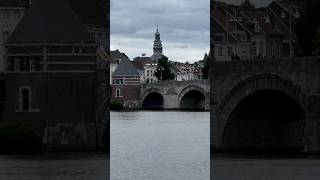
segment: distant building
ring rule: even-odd
[[[132,63],[129,58],[122,58],[119,63],[119,64],[114,72],[113,71],[112,78],[112,95],[111,99],[112,101],[116,101],[120,103],[125,107],[130,109],[139,108],[140,106],[139,101],[140,103],[140,75]]]
[[[111,56],[110,63],[110,82],[112,85],[112,76],[115,71],[120,63],[123,59],[129,59],[127,55],[126,54],[119,51],[120,50],[116,50],[114,51],[110,51],[110,58]]]
[[[158,27],[155,34],[155,38],[153,48],[153,55],[151,56],[152,60],[157,60],[161,58],[163,54],[163,50],[162,43],[160,36],[160,32],[158,31]]]
[[[5,49],[4,45],[12,32],[23,16],[26,10],[26,6],[25,5],[22,1],[18,0],[1,0],[0,3],[0,73],[2,73],[5,71],[4,64],[5,53]]]
[[[158,65],[157,60],[153,60],[151,57],[136,57],[135,59],[134,57],[133,63],[135,67],[139,73],[141,77],[141,83],[156,83],[158,82],[158,78],[155,75],[156,70],[157,72],[157,67]]]
[[[296,43],[296,37],[294,31],[294,26],[297,18],[299,18],[299,10],[295,4],[288,0],[278,0],[272,2],[267,8],[257,8],[253,9],[249,8],[244,8],[240,6],[230,5],[223,2],[214,1],[212,26],[213,32],[213,39],[215,46],[215,57],[216,61],[257,59],[290,56],[290,33],[291,35],[292,52]]]
[[[5,77],[6,97],[6,105],[3,116],[5,120],[18,121],[22,122],[43,137],[43,141],[49,150],[72,150],[99,149],[107,145],[108,127],[108,113],[110,100],[108,56],[105,49],[101,45],[109,47],[108,43],[96,42],[87,29],[84,22],[88,22],[83,18],[97,18],[89,12],[81,12],[86,15],[79,16],[68,1],[62,0],[38,0],[33,2],[23,18],[9,38],[6,44],[6,73]],[[86,1],[85,7],[89,7],[96,1]],[[107,20],[103,13],[99,13],[99,19]],[[98,5],[95,10],[91,9],[91,12],[103,11]],[[96,26],[101,26],[100,22]],[[108,31],[105,32],[108,37]]]
[[[196,64],[183,63],[175,62],[172,66],[171,71],[173,72],[174,76],[174,80],[177,81],[187,81],[198,80],[202,79],[202,72],[201,68],[198,64],[194,63]]]

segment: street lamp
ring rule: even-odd
[[[163,75],[162,70],[163,72],[164,68],[163,66],[160,66],[161,78],[161,83],[163,80]]]
[[[290,17],[289,22],[290,20],[289,24],[290,22],[289,31],[289,39],[290,43],[289,41],[290,49],[290,57],[293,57],[294,52],[293,52],[292,37],[292,16],[293,15],[289,14],[289,19]],[[283,10],[281,16],[282,19],[286,19],[287,16],[285,12]],[[295,18],[299,18],[300,16],[298,11],[296,11]]]

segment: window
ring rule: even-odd
[[[20,110],[23,111],[30,111],[31,107],[31,91],[30,87],[24,87],[20,88]]]
[[[29,108],[30,100],[29,93],[29,89],[22,89],[22,110],[29,110],[30,106]]]
[[[40,62],[40,56],[20,56],[12,57],[12,56],[8,58],[7,65],[7,70],[13,72],[17,71],[18,72],[36,72],[41,71],[42,67],[41,63]]]
[[[15,66],[15,62],[14,58],[8,58],[7,67],[7,71],[12,71],[13,73]]]
[[[147,70],[147,76],[149,76],[149,70]]]
[[[123,79],[117,79],[115,80],[116,84],[123,84]],[[114,81],[114,80],[113,79],[113,81]]]
[[[98,33],[98,40],[99,44],[102,44],[102,33]]]
[[[9,20],[10,18],[10,12],[8,10],[4,10],[3,15],[3,19],[5,20]]]
[[[116,90],[116,94],[115,97],[121,97],[121,90],[117,88]]]
[[[228,56],[231,56],[233,52],[233,49],[230,45],[228,48]]]
[[[279,57],[281,56],[281,45],[278,43],[277,42],[276,49],[276,56]]]
[[[10,32],[8,31],[3,31],[3,40],[5,43],[8,39]]]
[[[79,47],[73,47],[72,53],[82,53],[82,49]]]
[[[33,56],[31,57],[30,58],[30,71],[41,71],[40,58],[41,57]]]
[[[241,34],[241,41],[246,41],[247,40],[246,35],[246,33],[244,32],[242,33]]]
[[[222,47],[218,47],[218,56],[222,56],[223,52],[223,48]]]
[[[14,18],[15,20],[19,20],[20,18],[20,11],[18,10],[14,12]]]
[[[262,57],[264,53],[264,42],[260,42],[260,51],[259,52]]]
[[[252,55],[255,56],[257,55],[256,50],[257,48],[256,47],[257,43],[256,42],[252,42]]]
[[[273,56],[273,44],[271,42],[269,45],[269,53],[268,53],[270,57]]]

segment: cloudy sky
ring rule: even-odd
[[[118,49],[128,55],[131,59],[144,53],[148,56],[151,56],[153,52],[153,45],[154,35],[158,23],[162,41],[164,54],[172,60],[184,62],[186,61],[193,62],[193,61],[203,59],[204,53],[209,50],[209,39],[210,35],[209,24],[209,14],[210,10],[209,5],[210,4],[209,0],[200,0],[196,1],[192,0],[159,0],[155,1],[145,0],[111,0],[111,50]]]
[[[111,50],[119,49],[121,51],[127,54],[131,59],[135,57],[139,56],[143,53],[147,54],[147,56],[151,56],[153,51],[153,45],[154,35],[158,23],[163,43],[163,48],[164,54],[172,60],[183,62],[187,61],[192,62],[202,59],[205,52],[208,52],[209,48],[209,38],[210,36],[209,23],[210,7],[209,9],[210,0],[158,0],[154,1],[146,0],[111,0]],[[263,6],[268,4],[271,0],[255,0],[256,6]],[[238,3],[243,0],[225,0],[231,3]]]

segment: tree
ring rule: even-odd
[[[315,55],[319,56],[320,54],[320,26],[317,31],[317,33],[313,41],[313,55]]]
[[[254,9],[255,7],[255,5],[249,0],[244,0],[240,5],[241,8],[248,9]]]
[[[203,79],[209,79],[210,69],[210,57],[209,59],[210,55],[209,57],[206,53],[203,61],[203,65],[202,69]]]
[[[169,62],[167,57],[166,56],[162,56],[158,61],[158,64],[157,69],[155,73],[155,75],[158,79],[163,81],[166,80],[173,80],[174,78],[174,74],[172,73],[170,67],[171,69],[171,63]]]
[[[308,56],[315,55],[314,53],[318,51],[314,48],[318,48],[318,44],[317,37],[318,31],[317,31],[320,26],[320,10],[319,12],[320,1],[318,0],[307,0],[303,3],[304,5],[302,9],[301,16],[298,20],[295,28],[297,37],[297,41],[300,52],[299,53],[300,56]]]

